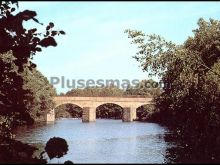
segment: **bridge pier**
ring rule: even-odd
[[[132,121],[136,120],[137,117],[136,112],[136,108],[135,107],[131,107],[131,109]]]
[[[82,122],[95,122],[96,120],[96,108],[92,107],[84,107],[83,109]]]
[[[96,120],[96,108],[94,107],[84,107],[83,109],[82,122],[95,122]],[[123,108],[122,121],[125,122],[131,122],[135,120],[136,118],[136,108],[132,107],[125,107]],[[54,122],[55,120],[55,111],[54,109],[50,111],[47,115],[47,122]]]
[[[130,122],[134,121],[135,118],[136,120],[136,109],[132,107],[125,107],[123,108],[122,121],[125,122]]]

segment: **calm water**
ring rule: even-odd
[[[50,138],[55,136],[65,138],[69,145],[69,149],[68,154],[58,160],[59,159],[52,159],[49,163],[56,162],[62,163],[66,160],[70,160],[76,163],[164,163],[166,150],[170,145],[164,141],[164,135],[167,131],[166,129],[156,124],[150,123],[133,122],[129,123],[125,123],[120,120],[105,120],[99,119],[94,123],[82,123],[81,120],[69,119],[61,119],[56,121],[54,124],[50,124],[38,126],[24,128],[20,128],[17,133],[17,139],[27,143],[34,144],[38,143],[45,144]]]

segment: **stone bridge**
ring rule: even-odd
[[[112,103],[121,106],[123,109],[122,121],[126,122],[130,122],[136,119],[136,109],[141,106],[143,105],[150,104],[154,104],[152,98],[134,97],[74,97],[62,96],[64,97],[59,96],[54,98],[54,101],[57,107],[64,104],[73,104],[78,106],[82,108],[83,110],[82,121],[85,122],[94,122],[96,119],[96,108],[101,105],[109,103]],[[55,121],[55,111],[53,108],[47,115],[47,120],[48,122]]]

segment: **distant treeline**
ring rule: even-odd
[[[148,85],[153,83],[151,82],[156,82],[153,80],[152,79],[148,80],[142,80],[137,86],[133,87],[127,87],[127,89],[125,90],[118,88],[113,85],[102,87],[87,87],[83,89],[73,89],[69,91],[66,94],[62,93],[61,93],[57,96],[75,96],[94,97],[103,97],[107,96],[112,97],[110,96],[133,97],[154,97],[158,95],[163,91],[159,87],[157,88],[152,87],[154,86],[150,86]]]

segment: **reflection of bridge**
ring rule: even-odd
[[[139,98],[125,97],[67,97],[63,96],[65,97],[55,97],[54,100],[56,104],[56,107],[60,105],[67,104],[74,104],[82,108],[83,110],[82,122],[91,122],[96,120],[96,108],[101,105],[109,103],[117,104],[123,108],[123,115],[122,120],[128,122],[130,122],[136,119],[136,109],[141,106],[144,105],[149,104],[153,104],[152,99],[153,98],[143,98],[137,97]],[[55,121],[55,110],[53,109],[47,115],[47,121]]]

